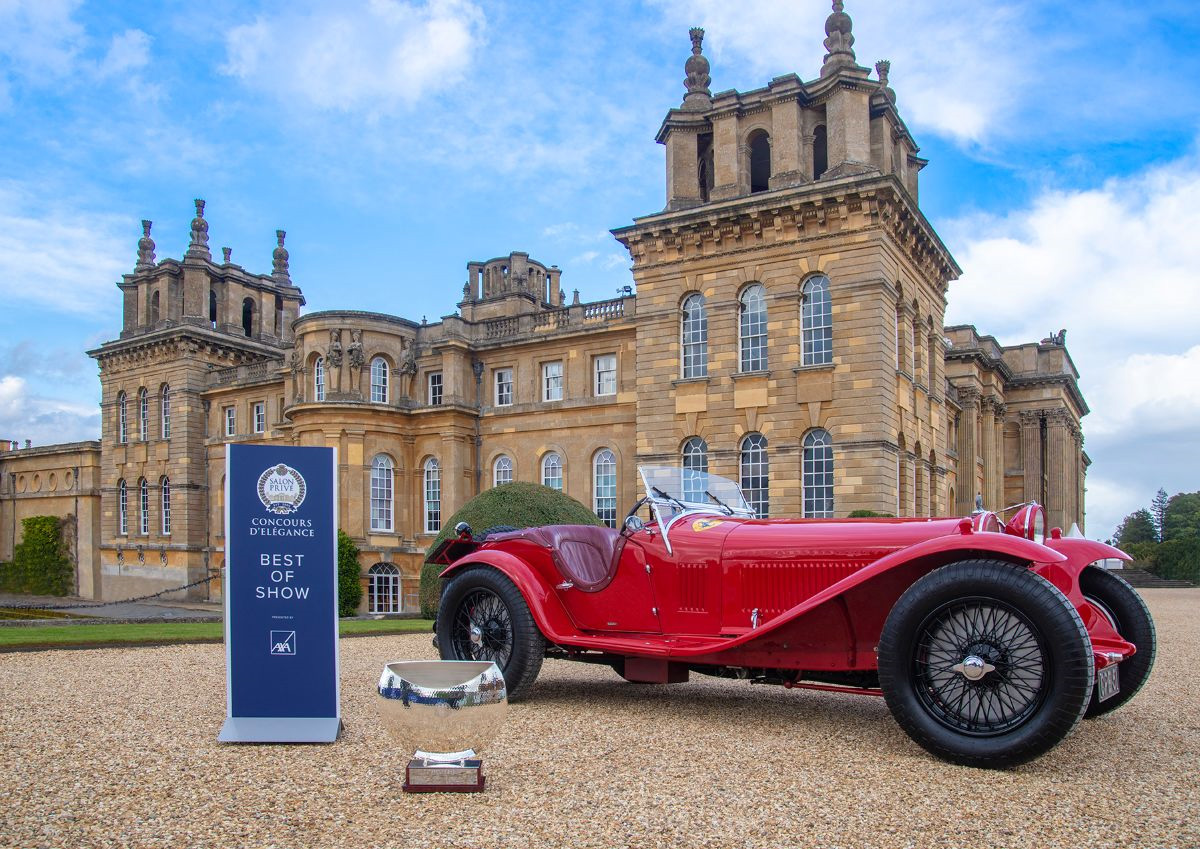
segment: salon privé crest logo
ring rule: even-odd
[[[306,484],[302,475],[295,469],[284,464],[279,464],[265,470],[259,477],[257,490],[260,500],[269,512],[284,515],[296,512],[304,501],[306,493]]]

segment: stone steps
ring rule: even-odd
[[[1135,588],[1193,588],[1193,583],[1183,580],[1164,579],[1145,570],[1126,568],[1113,571]]]

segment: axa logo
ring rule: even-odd
[[[263,471],[259,478],[257,490],[261,502],[268,511],[276,514],[285,515],[296,512],[304,501],[306,494],[306,484],[302,475],[295,469],[284,464],[278,464]]]
[[[290,631],[272,630],[270,633],[270,655],[283,655],[292,656],[296,655],[296,635],[295,631]]]

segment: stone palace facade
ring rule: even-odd
[[[947,291],[960,269],[918,206],[919,171],[926,165],[897,108],[885,61],[871,71],[855,63],[851,21],[837,1],[826,25],[826,57],[816,80],[781,75],[757,90],[712,92],[702,30],[693,30],[682,105],[669,111],[655,138],[666,150],[666,208],[612,232],[631,255],[633,284],[616,300],[585,303],[564,297],[558,269],[519,253],[469,264],[457,311],[434,323],[351,309],[302,314],[303,295],[291,278],[284,231],[278,231],[272,273],[259,275],[211,254],[203,201],[197,201],[189,248],[181,259],[156,260],[150,222],[144,222],[134,270],[119,283],[124,310],[119,337],[89,352],[100,367],[103,425],[99,441],[36,448],[8,442],[0,457],[0,561],[11,557],[23,516],[70,516],[80,595],[114,600],[201,581],[222,569],[225,450],[232,441],[337,447],[341,525],[361,547],[366,612],[414,610],[422,554],[445,519],[478,491],[518,479],[559,487],[614,524],[638,496],[637,464],[681,464],[737,479],[763,516],[845,516],[855,509],[922,516],[970,513],[979,497],[990,510],[1034,498],[1047,506],[1052,526],[1083,525],[1085,455],[1078,421],[1088,412],[1062,332],[1009,348],[967,326],[943,326]],[[220,581],[190,588],[190,597],[219,598]]]

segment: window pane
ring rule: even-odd
[[[435,458],[431,458],[425,462],[424,472],[425,528],[425,533],[438,533],[441,528],[440,491],[440,467],[438,462]]]
[[[596,396],[616,395],[616,354],[595,357],[595,376],[594,391]]]
[[[562,386],[562,361],[543,364],[543,401],[561,401],[563,396]]]
[[[149,427],[148,423],[149,411],[148,392],[144,388],[139,391],[139,439],[143,441],[147,440],[149,435]]]
[[[682,358],[682,377],[686,379],[707,376],[707,322],[703,296],[697,293],[690,296],[684,301],[682,312],[682,329],[681,336]]]
[[[498,369],[495,373],[495,406],[505,406],[513,404],[513,369]]]
[[[392,459],[385,455],[377,455],[372,462],[370,489],[371,493],[370,504],[371,529],[374,531],[393,532],[393,501],[394,469]]]
[[[436,372],[428,374],[428,403],[431,405],[441,405],[443,402],[443,378],[441,372]]]
[[[740,455],[740,484],[746,501],[760,519],[769,516],[769,469],[766,439],[761,434],[753,433],[748,435],[742,440]]]
[[[593,487],[594,495],[594,510],[598,517],[609,527],[616,528],[616,468],[615,455],[609,450],[605,449],[595,454]]]
[[[683,479],[683,499],[687,502],[704,503],[708,498],[704,495],[705,485],[705,479],[703,475],[708,472],[707,451],[707,445],[705,441],[697,436],[686,440],[682,451]]]
[[[149,532],[149,497],[148,484],[145,479],[141,479],[139,483],[139,533],[146,536]]]
[[[388,403],[388,363],[381,357],[372,359],[371,368],[371,402],[376,403]]]
[[[124,480],[118,481],[118,503],[119,525],[119,532],[122,536],[128,534],[128,501],[127,486]]]
[[[374,614],[402,613],[400,601],[401,597],[401,581],[399,571],[393,564],[380,563],[371,567],[368,573],[368,612]]]
[[[832,363],[832,330],[831,303],[828,278],[824,276],[818,276],[808,279],[803,288],[802,325],[803,346],[802,365],[816,365]]]
[[[162,535],[170,535],[171,531],[171,513],[170,490],[170,483],[169,478],[164,477],[161,481],[161,501],[162,523]]]
[[[170,415],[170,390],[169,386],[164,385],[161,397],[161,435],[163,439],[169,439],[171,426]]]
[[[804,517],[828,518],[833,516],[833,475],[834,469],[832,441],[828,432],[821,430],[813,430],[805,437],[803,452],[803,486],[804,496],[803,513]]]
[[[496,461],[494,465],[494,472],[493,485],[498,486],[512,482],[513,478],[513,461],[507,456],[501,456]]]
[[[766,369],[767,314],[764,290],[761,285],[752,285],[743,292],[740,302],[740,370],[744,372],[760,371]]]
[[[550,453],[543,458],[542,465],[542,485],[561,491],[563,487],[562,472],[562,464],[560,456],[556,453]]]
[[[314,364],[314,400],[318,402],[325,402],[325,375],[324,362],[323,358],[317,358]]]

